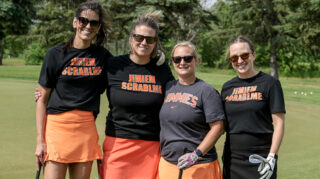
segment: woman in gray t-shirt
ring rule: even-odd
[[[177,178],[180,170],[188,169],[183,172],[183,178],[195,178],[218,179],[222,178],[219,162],[218,163],[216,150],[214,146],[217,141],[224,132],[223,120],[225,120],[225,116],[220,96],[217,90],[207,83],[195,77],[195,68],[199,61],[195,46],[190,42],[181,42],[174,47],[172,53],[172,61],[176,72],[178,76],[178,80],[169,82],[166,86],[165,100],[160,112],[160,122],[161,130],[160,135],[161,157],[159,168],[159,178]]]

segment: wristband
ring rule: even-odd
[[[269,152],[268,157],[271,157],[275,159],[278,159],[278,155],[274,153],[270,153]]]
[[[196,149],[195,152],[196,153],[198,157],[202,157],[203,155],[203,153],[198,149]]]

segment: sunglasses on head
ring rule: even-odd
[[[241,57],[241,59],[245,61],[249,58],[250,54],[251,53],[244,53],[240,55],[234,55],[229,57],[229,60],[233,63],[237,62],[239,57]]]
[[[186,63],[189,63],[193,60],[194,56],[174,56],[176,57],[172,57],[172,61],[175,63],[180,63],[182,60],[183,58]]]
[[[90,26],[93,27],[98,27],[100,25],[100,21],[96,20],[90,20],[84,17],[78,17],[78,21],[79,20],[81,26],[83,27],[87,26],[88,23],[90,23]]]
[[[153,44],[154,43],[156,38],[154,37],[146,36],[135,34],[133,34],[133,39],[134,37],[135,41],[139,42],[143,42],[144,38],[146,40],[147,44]]]

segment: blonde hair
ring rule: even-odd
[[[130,39],[129,44],[130,42],[130,47],[131,49],[131,45],[132,37],[134,33],[137,26],[144,25],[149,27],[155,30],[155,35],[156,43],[151,55],[152,58],[156,57],[157,55],[158,50],[162,50],[162,47],[159,38],[159,25],[160,18],[162,15],[162,11],[152,11],[151,7],[150,9],[147,10],[143,15],[139,16],[133,25],[132,28],[130,35]],[[132,49],[131,50],[132,52]]]
[[[180,42],[176,44],[173,48],[171,52],[171,57],[172,57],[174,53],[177,48],[182,46],[183,47],[190,47],[188,48],[192,49],[194,58],[195,58],[199,61],[200,61],[200,57],[197,51],[197,48],[196,47],[192,42],[188,41],[182,41],[184,42]]]

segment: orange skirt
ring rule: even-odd
[[[160,143],[157,141],[150,141],[130,139],[126,139],[106,136],[103,146],[104,156],[103,162],[104,172],[104,179],[158,179],[158,167],[160,156]]]
[[[53,161],[61,163],[66,163],[85,162],[92,161],[98,159],[102,159],[102,152],[100,147],[98,143],[99,139],[94,119],[93,113],[88,111],[74,110],[66,112],[57,114],[48,114],[47,119],[45,139],[46,139],[47,149],[46,161]]]
[[[220,166],[218,160],[209,163],[197,164],[185,170],[183,170],[182,177],[182,178],[189,179],[222,179],[222,174]],[[178,178],[179,175],[179,171],[178,166],[167,161],[162,157],[161,157],[159,165],[159,179],[174,179]]]

